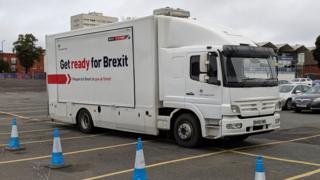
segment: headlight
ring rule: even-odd
[[[314,102],[320,102],[320,98],[317,98],[312,101]]]
[[[226,127],[228,129],[241,129],[242,127],[242,123],[230,123],[232,124],[227,124]]]
[[[239,106],[235,105],[231,105],[231,109],[233,113],[240,113],[240,110]]]

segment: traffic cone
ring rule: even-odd
[[[12,121],[12,125],[11,136],[8,146],[5,149],[9,151],[16,151],[23,150],[26,148],[20,145],[20,143],[18,133],[17,123],[15,117]]]
[[[263,162],[263,156],[259,156],[257,159],[256,170],[255,176],[255,180],[264,180],[266,179],[264,167]]]
[[[52,169],[56,169],[66,167],[71,165],[69,165],[65,164],[64,160],[64,156],[63,156],[61,144],[60,139],[60,133],[58,128],[55,128],[54,131],[53,135],[54,135],[53,145],[52,156],[51,164],[47,166]]]
[[[137,149],[136,153],[134,169],[134,173],[133,180],[146,180],[148,179],[147,174],[145,167],[144,152],[143,154],[142,143],[141,138],[138,138]]]

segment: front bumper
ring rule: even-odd
[[[293,102],[295,103],[293,103],[293,107],[294,109],[303,110],[320,110],[320,102],[310,101],[312,102],[304,103],[306,104],[300,103]]]
[[[268,116],[255,117],[249,118],[241,118],[241,119],[236,116],[224,116],[221,122],[221,135],[220,137],[232,136],[239,135],[247,135],[260,133],[267,132],[280,128],[280,114],[277,112],[272,115]],[[235,124],[237,123],[241,123],[242,127],[237,129],[233,129],[227,128],[228,124]],[[255,123],[258,122],[264,122],[260,124]]]

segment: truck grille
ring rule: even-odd
[[[273,99],[271,100],[267,100],[249,101],[238,101],[234,102],[234,104],[239,106],[241,114],[241,116],[256,116],[260,115],[273,114],[273,113],[275,110],[276,103],[279,101],[277,99]]]

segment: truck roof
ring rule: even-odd
[[[153,19],[155,24],[157,23],[158,39],[158,44],[159,48],[172,48],[188,46],[201,45],[205,45],[220,46],[228,44],[231,45],[235,45],[246,44],[250,45],[255,46],[254,42],[237,33],[230,29],[217,24],[199,21],[198,20],[181,18],[159,15],[151,15],[153,16],[148,16],[131,20],[107,24],[94,27],[75,30],[65,32],[46,36],[48,37],[55,38],[59,38],[103,31],[113,29],[115,29],[132,26],[132,27],[139,22],[144,21],[148,19]]]

